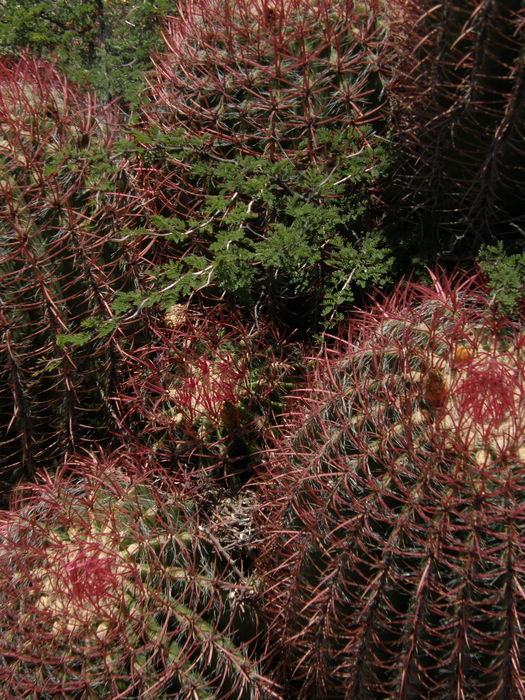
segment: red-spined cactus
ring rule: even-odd
[[[381,120],[382,76],[390,57],[376,0],[358,3],[348,0],[247,0],[220,2],[216,0],[189,0],[178,5],[176,17],[167,18],[164,31],[165,51],[155,58],[156,70],[150,79],[150,97],[129,149],[136,154],[134,181],[146,211],[154,213],[155,246],[152,250],[162,262],[180,260],[181,296],[198,289],[269,311],[292,327],[309,325],[350,299],[357,287],[384,282],[389,271],[388,246],[377,229],[378,184],[388,165],[384,137],[385,119]]]
[[[119,114],[112,106],[99,105],[94,95],[81,93],[51,65],[26,57],[16,61],[0,61],[0,284],[0,328],[0,367],[2,390],[1,422],[3,431],[0,468],[8,471],[8,480],[16,470],[29,477],[37,467],[65,458],[84,439],[92,441],[96,430],[118,426],[118,405],[110,402],[117,380],[121,337],[114,326],[110,305],[116,291],[140,285],[138,270],[132,268],[139,255],[121,242],[121,228],[133,220],[132,196],[127,196],[124,163],[112,156],[111,149],[121,130]],[[104,332],[93,342],[83,323],[93,323]]]
[[[180,458],[185,462],[188,477],[192,473],[199,480],[205,475],[229,479],[238,486],[247,479],[257,462],[274,414],[278,412],[293,369],[293,347],[289,341],[284,358],[284,339],[262,320],[257,324],[249,323],[238,314],[232,314],[224,305],[197,310],[181,303],[167,308],[162,323],[151,327],[153,341],[143,348],[136,350],[125,364],[126,380],[122,387],[120,398],[126,425],[154,452],[155,458],[167,466]]]
[[[524,698],[525,542],[525,338],[519,325],[494,316],[478,280],[435,280],[431,288],[411,284],[399,288],[393,298],[359,317],[347,341],[323,359],[317,359],[304,399],[298,399],[285,422],[285,436],[268,456],[268,469],[260,480],[267,512],[260,525],[266,538],[259,563],[264,582],[264,605],[272,630],[272,649],[290,698],[377,699]]]
[[[324,162],[328,159],[327,146],[320,138],[322,130],[334,128],[340,131],[358,128],[377,119],[381,89],[381,62],[388,53],[383,41],[384,31],[378,18],[380,3],[370,0],[359,4],[349,0],[326,1],[302,0],[245,0],[220,2],[216,0],[189,0],[179,5],[177,16],[166,20],[164,34],[166,49],[156,60],[156,73],[151,82],[153,103],[152,119],[166,125],[183,125],[191,135],[209,137],[209,146],[223,156],[233,153],[267,154],[274,159],[310,160]]]
[[[454,260],[475,255],[480,245],[499,238],[518,251],[523,248],[525,186],[524,153],[525,122],[524,79],[525,12],[521,0],[448,0],[439,4],[427,0],[395,0],[385,5],[390,21],[390,40],[398,56],[389,90],[396,153],[401,154],[399,177],[402,184],[403,201],[416,220],[420,250],[426,254]]]
[[[123,453],[103,458],[100,454],[74,460],[53,479],[34,486],[14,511],[4,512],[0,520],[0,578],[1,582],[0,665],[4,697],[73,698],[218,698],[250,699],[278,697],[271,689],[272,684],[260,675],[248,649],[254,635],[254,620],[244,603],[251,590],[215,539],[208,538],[190,495],[171,489],[157,477],[145,476],[138,454],[132,457]]]

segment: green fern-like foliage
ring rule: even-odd
[[[135,186],[141,194],[145,210],[156,215],[149,233],[155,234],[157,261],[169,259],[180,300],[197,292],[223,296],[249,307],[264,308],[294,327],[312,327],[322,316],[324,324],[334,321],[338,312],[361,288],[386,282],[391,265],[387,243],[379,230],[376,208],[381,179],[388,167],[381,116],[383,70],[389,58],[376,2],[294,0],[223,2],[202,0],[181,3],[177,17],[167,19],[164,34],[165,50],[155,58],[156,70],[150,79],[150,98],[129,146],[137,158]]]
[[[503,313],[513,313],[521,307],[525,298],[525,253],[506,255],[501,240],[494,246],[482,246],[478,259],[480,267],[486,275],[489,287],[495,302]]]
[[[73,461],[53,479],[31,488],[17,508],[2,515],[0,541],[1,578],[0,667],[5,697],[72,698],[237,698],[241,700],[276,697],[247,649],[254,633],[254,621],[243,601],[250,589],[241,581],[225,552],[207,538],[190,496],[166,488],[158,478],[137,475],[138,459],[122,453],[105,458],[98,454]]]
[[[394,261],[387,242],[371,212],[372,198],[368,192],[388,169],[388,158],[381,146],[367,147],[347,158],[361,138],[354,130],[340,137],[325,130],[324,136],[330,144],[332,155],[338,154],[340,163],[329,170],[314,164],[301,167],[289,160],[274,162],[267,158],[247,155],[217,162],[204,151],[206,144],[204,139],[189,141],[182,131],[165,134],[150,130],[147,143],[139,136],[138,154],[143,160],[153,147],[166,158],[167,165],[154,164],[150,170],[141,167],[140,178],[146,172],[146,181],[136,182],[137,191],[154,190],[147,198],[162,214],[152,214],[149,229],[128,231],[127,236],[154,240],[159,294],[155,298],[163,304],[183,302],[198,293],[227,298],[244,307],[260,308],[290,325],[301,328],[331,324],[340,319],[342,309],[356,298],[360,290],[382,285],[389,280]],[[176,201],[183,188],[184,203]],[[184,167],[184,185],[179,182]]]
[[[525,697],[523,660],[525,607],[522,592],[524,583],[525,421],[524,339],[520,326],[493,313],[478,280],[435,280],[432,288],[413,285],[399,288],[393,298],[364,313],[335,351],[316,361],[311,378],[285,420],[285,436],[268,455],[268,467],[260,482],[267,506],[259,522],[266,539],[258,566],[265,583],[265,611],[273,633],[270,646],[289,698],[424,699]]]

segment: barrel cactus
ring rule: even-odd
[[[480,244],[502,239],[510,253],[523,250],[525,179],[523,167],[525,125],[523,48],[525,40],[525,11],[521,0],[465,0],[434,3],[429,0],[395,0],[385,5],[390,25],[390,40],[397,56],[389,90],[396,152],[403,154],[398,173],[404,195],[403,201],[416,221],[418,253],[455,260],[459,257],[476,255]]]
[[[137,459],[121,454],[105,458],[95,454],[81,459],[38,486],[12,511],[3,513],[0,524],[1,596],[0,669],[5,697],[72,698],[229,698],[248,699],[278,697],[260,674],[247,646],[254,634],[254,620],[244,606],[249,589],[215,538],[208,537],[188,494],[168,488],[158,477],[137,476]]]
[[[331,355],[316,360],[304,398],[297,400],[285,421],[285,435],[268,455],[268,467],[260,479],[266,505],[259,524],[266,536],[258,564],[265,591],[263,602],[273,633],[272,649],[290,698],[373,699],[524,698],[525,542],[525,338],[519,324],[495,314],[478,278],[433,280],[432,288],[410,284],[399,288],[392,299],[364,312]]]
[[[155,459],[167,466],[177,459],[183,459],[187,476],[191,473],[198,481],[214,476],[237,486],[246,480],[259,459],[264,437],[281,405],[293,367],[293,347],[290,341],[285,346],[283,336],[261,320],[257,324],[249,323],[238,314],[233,314],[222,305],[201,309],[179,304],[167,308],[163,321],[151,326],[154,340],[128,357],[125,366],[126,380],[123,384],[120,399],[125,408],[125,423],[155,453]]]
[[[116,392],[121,335],[116,331],[110,306],[116,291],[139,285],[138,270],[132,269],[138,255],[119,241],[121,228],[129,221],[130,204],[114,195],[126,191],[126,179],[120,168],[124,163],[110,155],[122,123],[115,106],[99,104],[94,94],[83,94],[51,64],[26,57],[0,61],[0,265],[1,305],[0,368],[2,404],[0,421],[5,434],[0,453],[0,470],[5,470],[6,481],[33,475],[37,465],[45,466],[64,459],[86,439],[92,441],[95,433],[118,425],[118,406],[108,398]],[[93,343],[84,322],[106,331]]]
[[[219,2],[215,0],[189,0],[179,4],[176,16],[166,19],[164,32],[165,50],[153,59],[157,68],[150,78],[150,96],[131,147],[137,158],[134,181],[146,211],[155,215],[151,226],[159,261],[183,260],[177,272],[181,297],[197,289],[231,298],[244,305],[263,307],[294,328],[348,301],[359,286],[384,281],[389,267],[388,247],[375,226],[379,182],[388,165],[384,138],[385,119],[381,120],[382,78],[389,55],[377,1],[253,0]]]
[[[288,158],[326,161],[327,150],[321,139],[323,129],[334,127],[342,131],[363,126],[378,118],[377,110],[381,102],[381,60],[388,54],[381,42],[383,29],[378,18],[380,3],[370,0],[359,4],[352,1],[274,0],[240,1],[190,0],[181,4],[177,16],[166,20],[164,34],[166,50],[155,59],[157,70],[151,85],[156,107],[168,122],[185,125],[192,135],[210,137],[210,146],[223,156],[234,151],[249,154],[265,153],[277,160]]]

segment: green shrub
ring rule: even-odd
[[[489,288],[502,313],[509,314],[518,310],[525,296],[525,254],[518,254],[506,255],[501,241],[495,246],[483,246],[480,251],[478,259],[481,268],[487,277]]]
[[[127,104],[136,105],[144,88],[144,72],[151,67],[150,54],[160,46],[160,18],[170,10],[173,3],[168,0],[83,0],[79,3],[66,0],[24,0],[14,3],[9,0],[0,0],[0,53],[18,56],[22,50],[27,50],[33,55],[46,58],[54,57],[70,79],[88,84],[104,99],[119,97]]]
[[[388,167],[388,158],[380,144],[366,145],[356,152],[361,136],[349,130],[345,136],[326,130],[322,134],[337,164],[329,169],[313,163],[299,165],[288,159],[275,161],[261,156],[238,154],[235,158],[216,160],[208,157],[205,139],[194,138],[189,142],[184,132],[166,135],[151,131],[139,146],[138,155],[147,163],[148,159],[163,154],[166,163],[152,165],[159,183],[155,193],[160,214],[150,216],[154,229],[126,232],[130,237],[143,233],[154,238],[169,251],[170,262],[158,268],[158,289],[170,289],[154,299],[167,305],[183,300],[197,290],[218,296],[224,293],[237,304],[265,309],[281,319],[291,313],[288,322],[308,328],[318,323],[328,325],[338,321],[345,304],[354,301],[357,290],[380,286],[388,281],[393,262],[385,237],[374,225],[370,191]],[[179,178],[181,166],[184,170],[185,203],[188,217],[179,214],[162,201],[170,197],[170,185]]]

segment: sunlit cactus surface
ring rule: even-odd
[[[383,64],[388,54],[383,42],[384,28],[379,17],[379,3],[374,0],[358,3],[348,0],[334,2],[306,0],[265,0],[247,1],[190,0],[181,4],[177,16],[166,21],[164,35],[166,50],[156,58],[156,73],[150,84],[158,115],[152,109],[152,119],[185,126],[194,135],[208,135],[211,146],[224,149],[227,144],[239,152],[250,154],[267,154],[276,159],[304,157],[325,160],[328,145],[322,142],[323,130],[335,126],[341,130],[363,126],[378,118]]]
[[[523,658],[525,513],[525,339],[521,325],[494,312],[478,278],[434,279],[430,287],[411,284],[399,287],[393,297],[359,316],[349,332],[326,357],[314,359],[309,385],[285,416],[285,435],[268,455],[268,467],[260,482],[267,506],[260,524],[267,537],[259,563],[265,581],[267,618],[273,630],[274,657],[291,698],[517,698],[525,697]]]
[[[254,634],[254,620],[243,603],[248,589],[240,581],[224,552],[207,538],[190,497],[166,488],[158,478],[137,476],[137,460],[122,454],[106,458],[92,455],[69,464],[70,474],[61,473],[35,487],[14,511],[4,513],[0,522],[1,619],[0,624],[0,669],[5,697],[72,698],[251,698],[274,697],[269,683],[260,675],[247,647]]]

